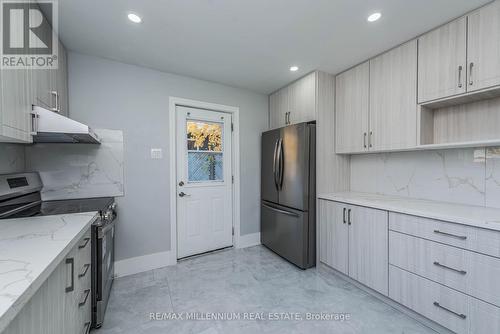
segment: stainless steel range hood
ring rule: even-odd
[[[98,136],[94,133],[90,127],[86,125],[73,120],[57,113],[38,106],[33,106],[33,112],[35,132],[33,136],[33,142],[38,143],[79,143],[100,144],[101,142]]]

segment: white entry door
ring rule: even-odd
[[[176,108],[177,126],[177,257],[181,258],[233,245],[232,226],[232,194],[231,139],[231,114],[179,106]]]

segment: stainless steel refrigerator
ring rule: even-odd
[[[315,122],[302,123],[264,132],[262,136],[261,183],[261,243],[265,246],[302,269],[306,269],[315,266],[316,237],[315,224],[315,204],[316,190],[315,183],[316,141]]]

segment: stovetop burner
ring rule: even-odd
[[[110,217],[110,210],[114,212],[114,198],[108,197],[47,201],[42,201],[40,191],[42,187],[42,183],[38,173],[22,173],[20,174],[0,175],[0,219],[29,217],[88,212],[97,211],[103,216],[106,214]]]

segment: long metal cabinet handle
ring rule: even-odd
[[[31,115],[31,135],[37,135],[38,125],[37,126],[38,119],[38,115],[34,112],[32,112]]]
[[[473,86],[473,77],[472,75],[474,63],[472,61],[469,65],[469,85]]]
[[[84,325],[84,329],[82,333],[84,334],[88,334],[90,332],[90,328],[91,322],[86,322]]]
[[[467,238],[467,236],[465,236],[457,235],[445,232],[443,232],[439,230],[434,230],[434,233],[439,234],[450,237],[457,238],[462,240],[466,240]]]
[[[67,286],[65,290],[66,293],[74,291],[75,284],[74,283],[74,258],[67,258],[65,262],[65,263],[70,265],[71,267],[71,284],[68,288]]]
[[[51,110],[59,113],[60,111],[58,107],[59,103],[59,96],[57,91],[50,91],[51,95],[55,98],[55,106],[52,107]]]
[[[291,216],[295,217],[299,217],[299,215],[295,213],[288,211],[280,209],[275,208],[269,205],[263,203],[262,205],[267,208],[280,213]]]
[[[453,314],[462,319],[466,319],[466,315],[455,312],[448,308],[441,305],[440,304],[439,302],[435,301],[433,304],[433,305],[446,311]]]
[[[77,247],[80,249],[82,249],[86,247],[90,240],[90,237],[87,237],[83,239],[84,242]]]
[[[363,145],[366,150],[367,147],[367,142],[366,144],[367,138],[367,134],[365,131],[363,135],[364,136],[363,139]]]
[[[86,291],[85,289],[82,295],[84,296],[81,299],[81,300],[78,305],[80,307],[85,305],[87,301],[88,297],[90,293],[90,289],[86,289]]]
[[[343,223],[346,224],[346,213],[347,209],[345,208],[343,208]]]
[[[80,278],[85,277],[87,273],[89,268],[90,268],[91,264],[85,264],[82,268],[82,269],[79,275],[77,276]]]
[[[468,273],[464,270],[461,270],[450,267],[442,264],[436,261],[435,261],[432,263],[436,266],[453,271],[458,273],[462,275],[466,275]]]
[[[373,131],[370,131],[369,140],[369,148],[372,148],[373,146]]]
[[[348,225],[351,225],[352,224],[351,217],[351,209],[348,209]]]
[[[458,68],[458,87],[461,88],[462,88],[462,71],[463,67],[460,65]]]

